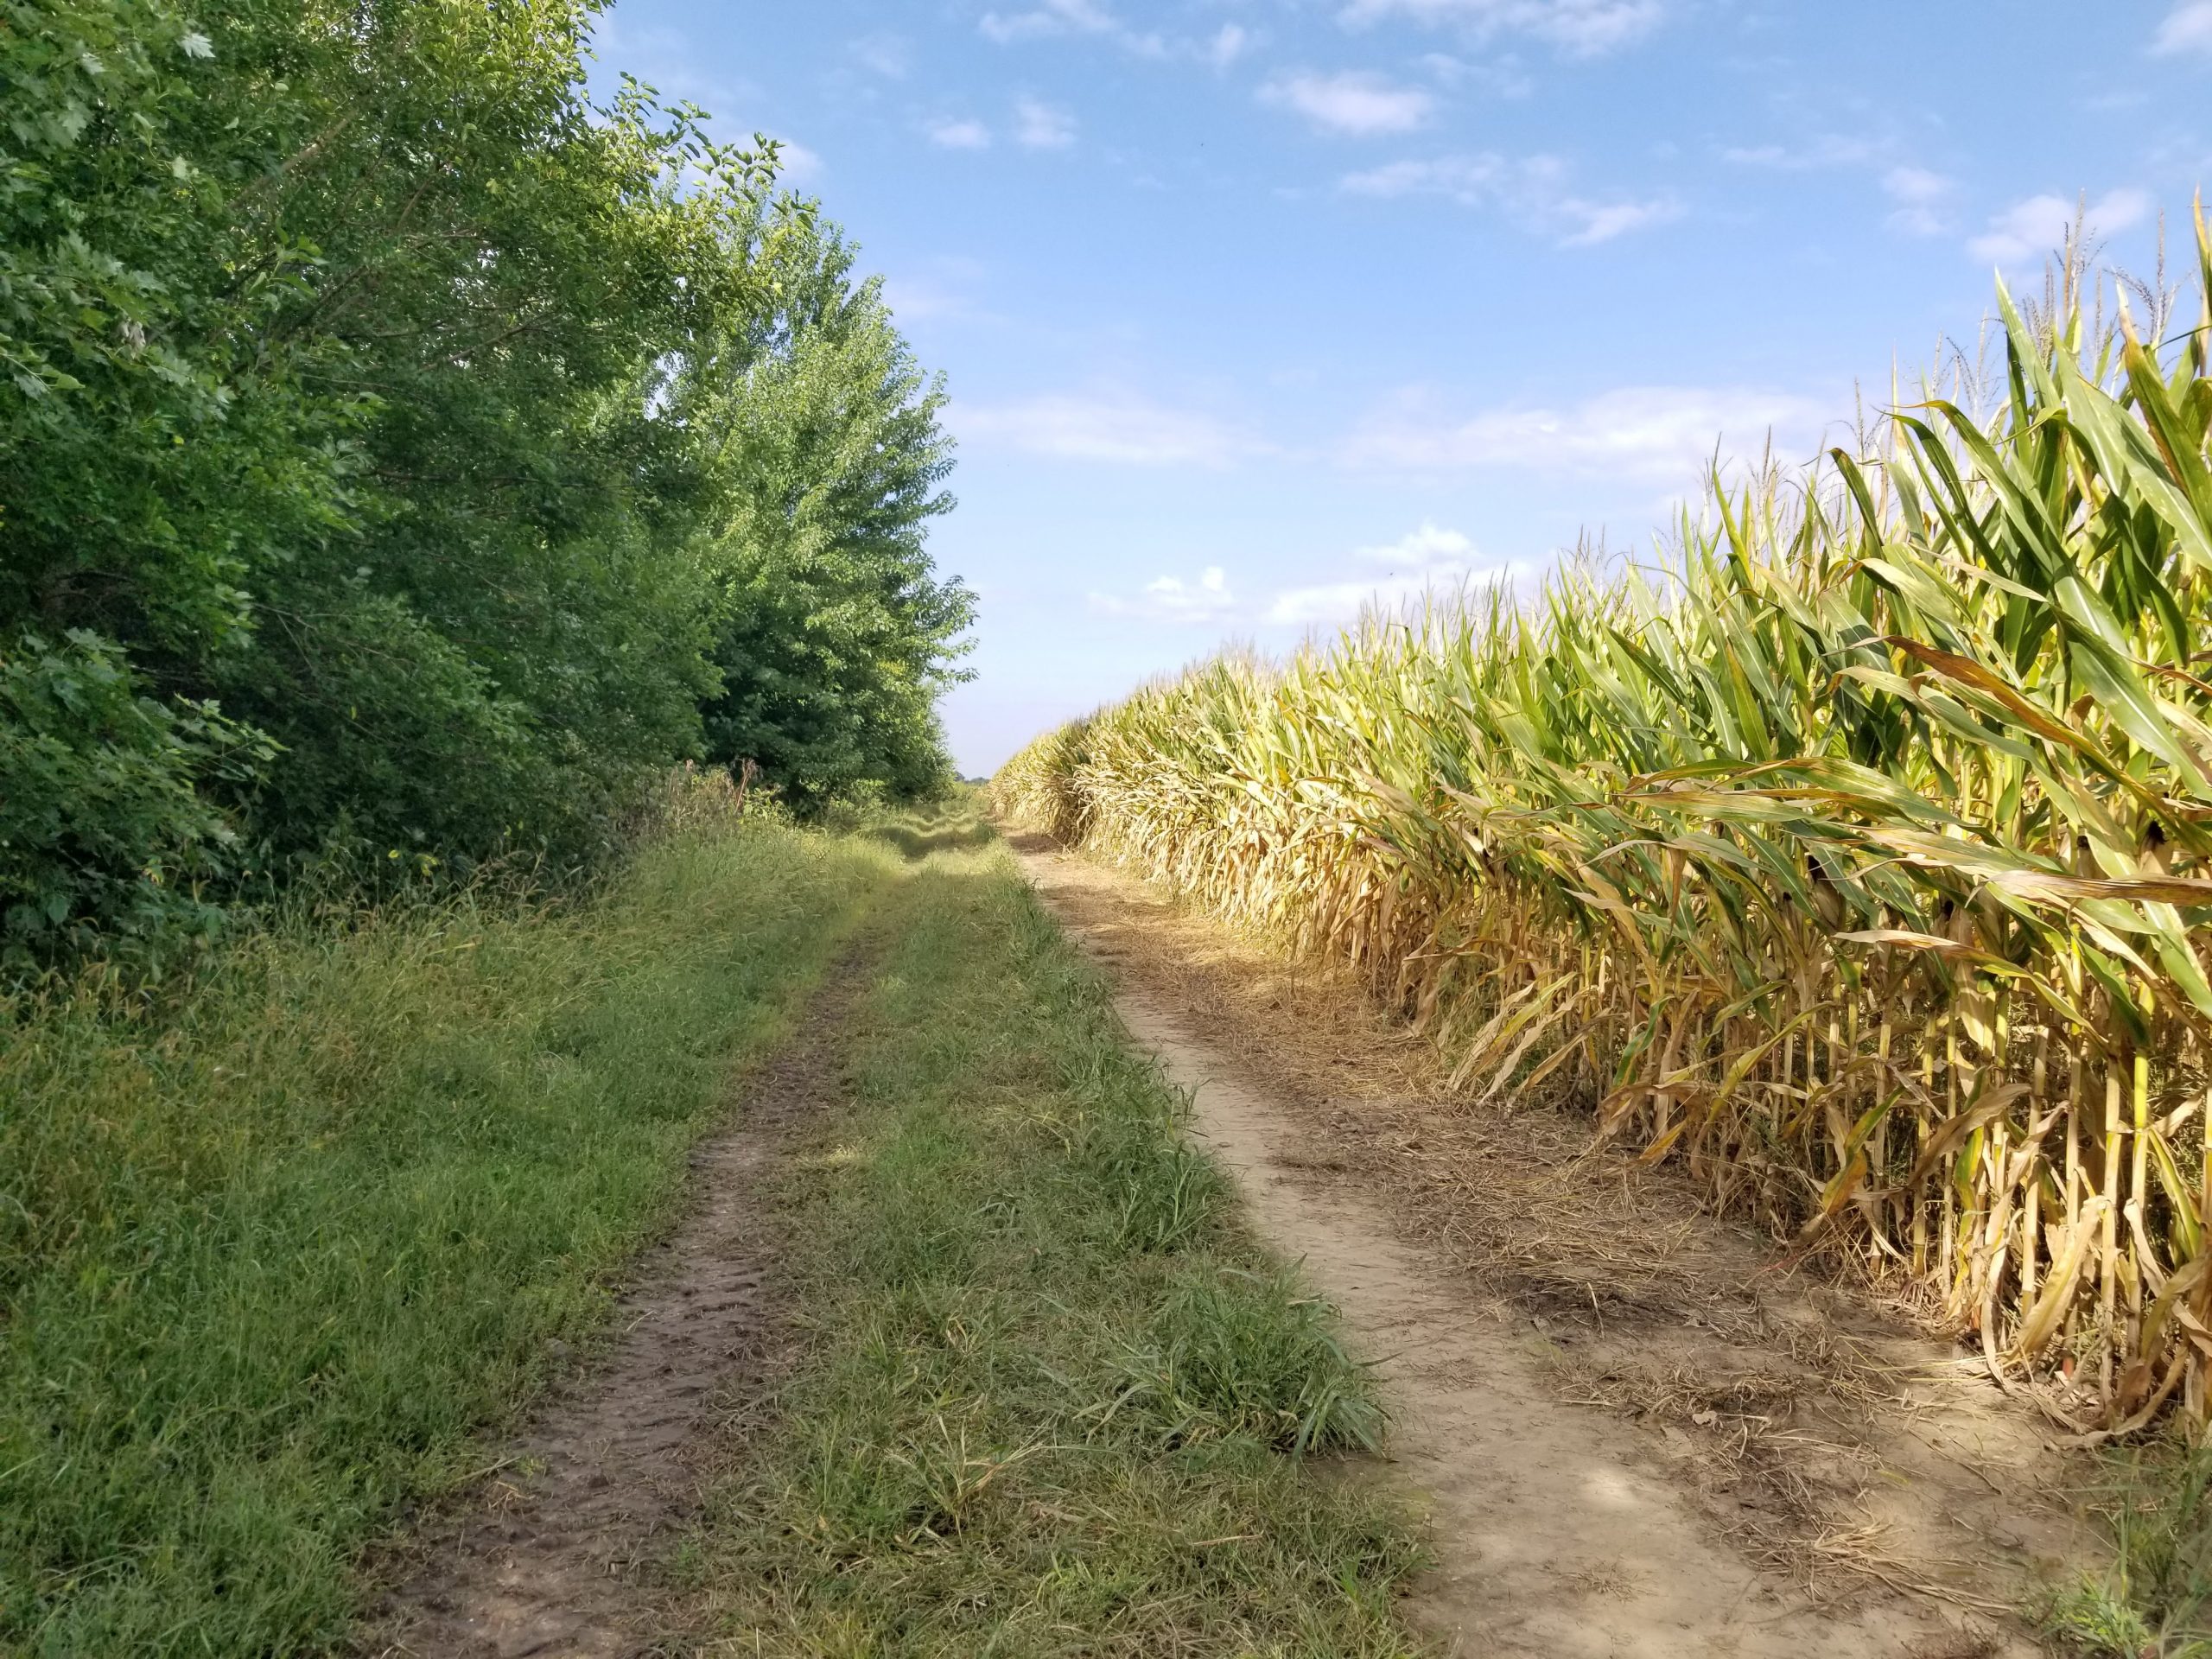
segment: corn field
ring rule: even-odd
[[[1999,292],[2002,373],[1901,406],[1806,473],[1714,481],[1650,565],[1574,560],[1524,602],[1495,588],[1400,620],[1375,617],[1280,665],[1228,656],[1036,741],[994,781],[1001,811],[1162,878],[1227,914],[1349,963],[1441,1045],[1455,1086],[1481,1104],[1555,1090],[1781,1236],[1907,1283],[1980,1344],[1995,1376],[2082,1433],[2126,1433],[2173,1408],[2205,1421],[2212,1343],[2211,990],[2201,947],[2212,903],[2212,250],[2198,209],[2198,320],[2166,327],[2167,296],[2150,292],[2148,339],[2121,296],[2112,327],[2084,315],[2093,289],[2072,260],[2031,315]]]

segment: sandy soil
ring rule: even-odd
[[[687,1624],[686,1610],[656,1581],[661,1556],[696,1515],[717,1426],[731,1408],[766,1390],[788,1346],[772,1280],[776,1248],[760,1185],[791,1129],[817,1116],[838,1088],[835,1040],[865,976],[849,959],[816,995],[791,1041],[747,1083],[742,1120],[692,1154],[694,1203],[676,1233],[645,1255],[615,1312],[612,1351],[574,1377],[501,1460],[501,1472],[410,1542],[408,1570],[375,1611],[355,1650],[393,1659],[622,1659],[670,1651],[671,1634]]]
[[[2037,1650],[2013,1611],[2097,1546],[2060,1499],[2083,1472],[1957,1348],[1931,1339],[1877,1296],[1789,1273],[1774,1245],[1706,1214],[1675,1177],[1592,1148],[1587,1121],[1531,1107],[1472,1109],[1443,1091],[1432,1056],[1338,977],[1293,965],[1122,874],[1017,835],[1027,872],[1071,932],[1115,973],[1124,1020],[1195,1099],[1197,1131],[1237,1173],[1256,1224],[1338,1305],[1363,1350],[1381,1361],[1399,1471],[1431,1505],[1436,1567],[1416,1588],[1414,1613],[1445,1650],[1467,1656],[1777,1656],[1958,1659]]]

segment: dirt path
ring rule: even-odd
[[[849,955],[816,995],[784,1050],[747,1079],[739,1122],[692,1153],[694,1206],[674,1234],[644,1256],[615,1311],[613,1351],[557,1395],[503,1460],[503,1470],[444,1529],[430,1528],[410,1549],[416,1568],[378,1607],[357,1650],[417,1659],[620,1659],[668,1651],[666,1636],[684,1617],[652,1580],[661,1552],[696,1511],[715,1422],[728,1405],[765,1389],[785,1341],[770,1274],[775,1253],[759,1189],[789,1129],[817,1112],[838,1090],[835,1039],[865,981],[864,963]]]
[[[1064,924],[1116,974],[1124,1020],[1196,1099],[1198,1132],[1237,1173],[1258,1226],[1338,1304],[1363,1350],[1383,1359],[1397,1463],[1431,1503],[1438,1565],[1416,1591],[1415,1614],[1449,1651],[1474,1656],[1970,1659],[2037,1650],[2010,1611],[2092,1543],[2045,1496],[2077,1473],[2012,1404],[1891,1309],[1780,1272],[1772,1248],[1705,1216],[1671,1176],[1587,1154],[1587,1122],[1535,1110],[1472,1112],[1439,1090],[1428,1055],[1327,975],[1293,969],[1117,872],[1016,836],[1027,871]]]

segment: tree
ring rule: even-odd
[[[779,305],[684,367],[677,391],[686,420],[702,436],[707,505],[701,556],[717,592],[711,656],[724,684],[705,708],[708,753],[729,765],[752,759],[802,805],[859,791],[912,798],[941,789],[951,777],[934,709],[938,693],[965,673],[956,666],[975,609],[972,596],[957,581],[938,578],[925,543],[929,522],[955,505],[940,486],[952,468],[952,442],[938,421],[945,397],[941,381],[926,379],[893,324],[877,280],[853,281],[854,251],[835,230],[812,226],[787,248]]]
[[[604,849],[645,777],[701,752],[757,760],[807,802],[850,790],[923,791],[944,770],[931,705],[970,607],[963,589],[932,578],[921,525],[949,505],[938,404],[842,241],[810,204],[777,196],[774,147],[718,147],[696,109],[668,109],[635,84],[594,106],[582,70],[596,0],[216,0],[188,15],[171,0],[0,0],[0,923],[21,961],[122,930],[152,939],[163,914],[204,935],[208,897],[296,861],[417,852],[459,866],[511,847],[585,861]]]

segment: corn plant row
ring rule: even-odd
[[[1001,810],[1171,881],[1227,914],[1351,963],[1442,1045],[1456,1086],[1484,1104],[1558,1090],[1787,1238],[1892,1275],[1979,1343],[1994,1375],[2084,1433],[2130,1433],[2171,1408],[2205,1421],[2212,1345],[2212,1157],[2204,1132],[2212,1074],[2212,995],[2202,947],[2212,904],[2212,249],[2198,212],[2199,321],[2166,340],[2141,338],[2123,302],[2113,329],[2085,327],[2078,287],[2027,321],[2000,289],[2005,377],[1980,415],[1940,395],[1889,412],[1872,436],[1801,474],[1713,485],[1650,568],[1573,560],[1525,601],[1496,588],[1395,620],[1374,617],[1281,664],[1227,656],[1035,741],[994,783]]]

